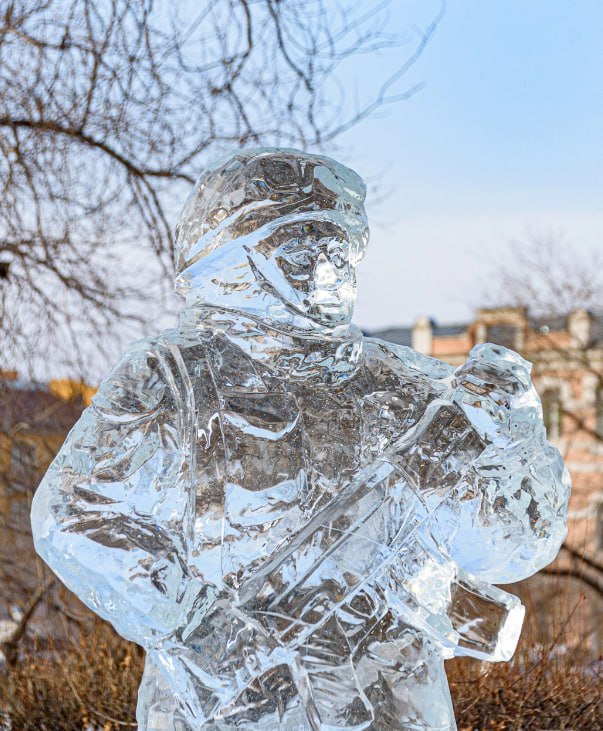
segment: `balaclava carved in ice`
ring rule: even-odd
[[[185,296],[189,306],[211,306],[248,314],[283,331],[341,336],[350,323],[355,299],[355,266],[362,257],[368,240],[368,228],[363,205],[366,189],[357,173],[328,158],[298,151],[266,148],[237,153],[211,166],[200,178],[184,207],[178,228],[175,249],[176,291]]]

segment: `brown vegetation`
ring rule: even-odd
[[[135,717],[136,695],[143,664],[143,652],[136,646],[118,637],[108,625],[95,618],[84,633],[78,631],[60,646],[30,644],[14,665],[7,667],[0,688],[0,705],[11,718],[13,731],[82,731],[89,729],[108,731],[136,727]],[[535,642],[534,632],[539,631],[536,618],[532,617],[528,622],[520,647],[513,661],[509,663],[488,664],[464,659],[451,661],[447,668],[460,731],[519,729],[526,730],[561,729],[586,731],[600,729],[603,710],[600,702],[603,677],[589,661],[575,652],[563,652],[565,631],[563,625],[547,646]]]
[[[470,663],[458,664],[450,678],[459,731],[505,731],[512,729],[527,731],[564,730],[597,731],[601,728],[602,710],[600,706],[601,682],[584,675],[582,670],[564,661],[534,662],[526,669],[521,668],[519,659],[511,663],[494,666],[485,673]]]
[[[9,667],[0,686],[0,705],[12,720],[12,731],[82,731],[88,728],[110,731],[114,729],[136,728],[135,713],[137,691],[142,672],[143,654],[141,648],[118,637],[106,623],[96,620],[88,632],[80,634],[79,640],[72,639],[61,647],[45,644],[43,649],[34,644],[13,666]]]
[[[603,673],[578,652],[566,652],[558,637],[549,645],[534,644],[528,627],[512,662],[491,664],[465,659],[450,661],[447,668],[459,731],[499,731],[518,728],[524,731],[565,730],[578,731],[600,730],[603,717],[603,708],[601,704]]]

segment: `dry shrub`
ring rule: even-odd
[[[508,589],[521,596],[527,610],[526,619],[517,651],[511,662],[487,663],[465,658],[447,662],[447,670],[459,731],[500,731],[509,729],[531,731],[560,730],[600,731],[603,726],[603,675],[600,661],[596,660],[593,630],[600,631],[601,616],[598,612],[598,596],[586,597],[583,585],[557,577],[545,577],[541,575]]]
[[[458,725],[460,731],[521,729],[539,731],[546,729],[588,730],[601,731],[603,720],[601,701],[601,680],[590,676],[585,671],[584,666],[574,665],[565,658],[548,658],[544,656],[535,660],[532,653],[520,653],[512,662],[492,665],[485,668],[483,664],[476,661],[458,660],[449,663],[448,672]]]
[[[40,648],[33,647],[11,667],[5,668],[6,676],[0,679],[0,707],[5,708],[12,722],[11,731],[115,731],[119,729],[136,728],[135,713],[137,691],[142,672],[143,654],[141,649],[117,636],[108,625],[98,620],[80,639],[60,647]]]
[[[522,585],[509,588],[515,593],[519,593],[527,607],[527,618],[518,651],[512,662],[491,664],[464,659],[448,662],[447,670],[460,731],[481,731],[567,729],[586,731],[603,729],[603,710],[600,703],[602,675],[596,676],[597,662],[593,663],[593,648],[585,638],[592,637],[593,617],[600,622],[600,615],[591,611],[579,585],[550,577],[535,577]],[[143,665],[143,653],[138,647],[118,637],[109,626],[88,613],[90,619],[81,625],[89,628],[82,632],[72,628],[61,642],[22,645],[16,664],[4,668],[4,677],[0,676],[0,708],[7,709],[12,721],[12,731],[113,731],[135,727],[136,696]]]
[[[464,660],[451,662],[448,672],[459,731],[516,729],[573,729],[600,731],[602,722],[601,693],[601,681],[585,674],[584,669],[572,665],[565,660],[542,658],[528,661],[520,656],[511,662],[494,665],[486,669],[479,662]]]

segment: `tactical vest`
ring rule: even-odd
[[[301,529],[363,467],[413,424],[436,393],[424,377],[404,383],[391,355],[372,342],[365,348],[364,361],[350,380],[336,387],[310,384],[306,387],[294,387],[240,350],[221,333],[209,333],[201,341],[197,332],[192,336],[180,333],[177,342],[167,341],[184,413],[181,442],[188,453],[194,480],[195,549],[193,559],[200,574],[215,586],[237,589],[244,578]]]

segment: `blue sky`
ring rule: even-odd
[[[468,320],[485,284],[485,260],[503,254],[510,240],[555,230],[583,256],[596,247],[603,249],[603,6],[602,0],[450,0],[443,20],[423,56],[404,81],[406,85],[424,81],[424,88],[408,101],[396,105],[348,133],[337,155],[370,180],[378,179],[388,194],[383,202],[366,201],[373,234],[369,252],[359,271],[359,297],[355,320],[366,328],[409,323],[423,313],[445,322]],[[402,28],[410,21],[425,23],[439,6],[434,2],[392,2],[391,26]],[[381,64],[393,63],[386,53],[377,65],[365,64],[355,71],[366,85]]]

